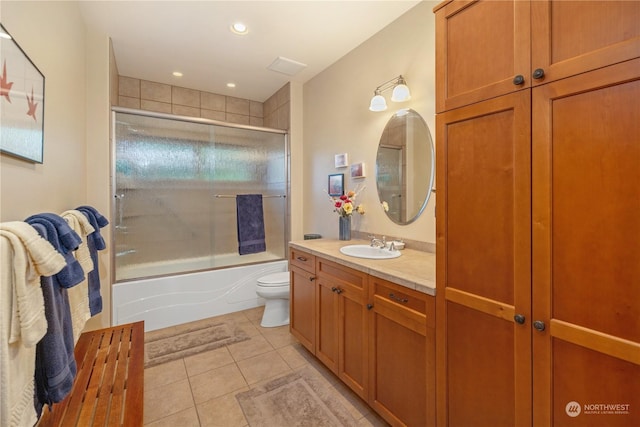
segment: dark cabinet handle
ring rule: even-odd
[[[522,85],[525,81],[524,76],[522,75],[516,75],[513,80],[513,84],[516,85]]]
[[[534,323],[533,321],[533,326],[536,330],[540,332],[544,331],[546,326],[544,322],[542,321],[535,321]]]
[[[408,301],[409,300],[405,298],[401,298],[396,296],[392,293],[390,293],[389,296],[389,298],[402,303],[407,303]]]
[[[308,259],[302,256],[298,256],[297,258],[299,261],[306,262],[307,260]]]
[[[332,287],[331,289],[333,293],[334,292],[338,294],[340,294],[344,291],[341,289],[336,287]]]
[[[519,324],[524,324],[525,322],[525,316],[521,314],[516,314],[514,317],[514,321]]]
[[[543,78],[545,74],[543,69],[539,68],[533,71],[532,77],[535,79],[539,79]]]
[[[316,278],[314,276],[310,276],[312,277],[309,277],[309,281],[314,281]]]
[[[332,287],[331,290],[332,292],[336,292],[337,290],[337,288],[336,287]]]
[[[373,308],[373,304],[367,304],[367,309],[370,310]]]

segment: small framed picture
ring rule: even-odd
[[[351,178],[361,178],[365,177],[365,164],[361,162],[359,163],[355,163],[350,166],[350,174]]]
[[[336,196],[338,197],[344,195],[344,174],[330,174],[328,177],[328,194],[331,196]]]
[[[347,153],[343,153],[341,154],[336,154],[335,157],[335,168],[342,168],[347,167],[348,163],[348,155]]]

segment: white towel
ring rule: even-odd
[[[62,213],[61,217],[66,220],[69,225],[81,238],[82,242],[74,253],[75,257],[83,268],[85,275],[85,280],[68,289],[68,294],[73,328],[74,342],[77,342],[82,332],[87,321],[91,316],[89,303],[88,286],[88,273],[94,269],[87,242],[87,236],[95,231],[94,227],[90,223],[85,215],[81,212],[77,210],[70,210]]]
[[[23,222],[0,223],[0,426],[21,426],[34,425],[37,420],[34,404],[34,378],[36,345],[46,332],[47,326],[44,310],[44,302],[40,284],[40,276],[50,276],[60,271],[66,264],[63,256],[57,252],[49,242],[40,237],[34,228]]]

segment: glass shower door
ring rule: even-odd
[[[116,213],[115,236],[115,250],[116,280],[122,280],[210,268],[213,238],[210,223],[212,205],[211,200],[211,161],[207,157],[213,130],[209,125],[122,113],[115,113],[115,208]]]

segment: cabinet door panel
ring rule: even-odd
[[[517,394],[528,394],[525,388],[527,384],[516,387],[516,349],[514,339],[514,324],[455,303],[448,303],[447,308],[447,339],[446,348],[448,372],[448,426],[475,426],[510,427],[523,424],[516,422],[516,404],[515,399]]]
[[[382,315],[374,314],[375,342],[373,358],[375,358],[374,391],[374,405],[384,408],[408,426],[427,426],[427,408],[425,404],[427,397],[427,387],[425,383],[427,379],[426,342],[425,335],[417,333]]]
[[[640,2],[636,1],[531,1],[532,27],[532,69],[542,68],[546,72],[543,79],[533,81],[534,86],[631,59],[640,57]]]
[[[531,223],[531,196],[530,91],[521,91],[437,115],[437,203],[437,314],[439,324],[437,344],[438,406],[438,423],[442,425],[466,425],[465,420],[480,419],[495,420],[484,425],[512,425],[525,426],[531,424]],[[484,357],[501,365],[500,369],[487,368],[500,394],[501,405],[474,405],[468,401],[467,391],[475,390],[481,400],[493,394],[484,377],[478,376],[472,363],[477,351],[492,351]],[[481,350],[466,346],[479,335],[492,344],[477,344],[491,350]],[[521,325],[514,323],[514,314],[522,315],[525,323]],[[466,404],[474,408],[475,414],[464,412]],[[464,350],[468,359],[456,358]],[[469,322],[463,328],[463,318]]]
[[[367,346],[368,340],[366,334],[366,309],[364,306],[364,299],[362,295],[357,295],[353,298],[345,295],[348,291],[340,295],[341,328],[340,341],[341,352],[340,352],[339,377],[357,393],[361,398],[366,399],[368,358],[367,355]]]
[[[576,345],[560,340],[552,339],[553,357],[552,365],[554,373],[552,387],[553,404],[552,425],[556,427],[582,425],[588,425],[614,427],[624,427],[637,425],[638,417],[633,415],[640,406],[640,366]],[[580,412],[575,411],[578,406]]]
[[[569,414],[563,412],[571,395],[580,396],[580,403],[602,403],[603,393],[612,382],[631,400],[638,396],[638,381],[611,382],[617,373],[602,371],[601,363],[630,378],[637,378],[640,361],[640,272],[640,123],[640,60],[635,59],[533,89],[533,121],[539,125],[533,129],[533,236],[534,260],[533,278],[534,318],[549,326],[543,331],[534,333],[534,405],[538,424],[568,423]],[[558,360],[563,360],[562,369],[569,369],[570,359],[557,351],[575,354],[586,370],[575,373],[573,381],[563,384],[561,398],[548,399],[549,393],[557,388]],[[629,415],[612,416],[605,424],[640,425],[640,411],[632,411]],[[595,418],[581,417],[582,422],[598,423]],[[581,346],[582,352],[576,352],[568,343]],[[600,352],[601,356],[586,355],[587,350]],[[620,395],[616,394],[607,399],[609,403]]]
[[[525,1],[461,1],[449,3],[436,13],[436,111],[440,112],[518,90],[530,85],[530,15],[529,3]],[[523,75],[525,84],[514,85],[513,80],[516,75]]]
[[[310,351],[315,353],[315,326],[316,310],[315,312],[316,293],[315,276],[311,273],[294,266],[290,266],[290,332]]]
[[[338,314],[338,296],[332,289],[334,286],[331,281],[318,275],[317,300],[317,318],[316,341],[316,356],[329,368],[335,373],[338,374],[338,327],[339,323]]]

